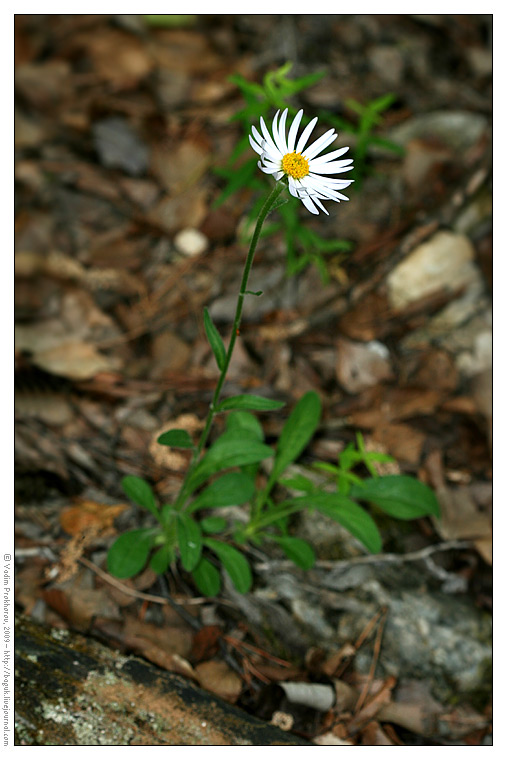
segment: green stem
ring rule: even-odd
[[[187,496],[186,491],[187,484],[202,451],[207,442],[214,417],[219,397],[226,378],[240,326],[244,300],[247,290],[248,281],[254,258],[255,251],[259,240],[262,227],[267,216],[274,206],[279,196],[286,186],[284,182],[279,181],[275,186],[267,198],[259,214],[251,241],[243,272],[237,303],[232,332],[225,360],[209,409],[204,428],[178,495],[175,504],[175,509],[181,509]]]

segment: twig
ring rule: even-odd
[[[316,561],[314,568],[326,569],[333,570],[343,568],[345,569],[351,566],[366,564],[399,563],[418,561],[438,552],[469,548],[473,547],[473,541],[467,540],[450,540],[415,551],[402,554],[389,553],[372,555],[366,555],[338,561],[320,560]],[[293,567],[293,563],[289,560],[271,560],[256,564],[256,570],[272,570],[277,567],[283,569]]]
[[[170,605],[173,600],[176,604],[183,603],[187,605],[199,605],[209,602],[208,598],[201,597],[190,599],[187,598],[170,600],[165,597],[145,593],[129,587],[106,572],[89,560],[81,556],[79,562],[91,570],[103,580],[123,593],[132,597],[163,605]]]
[[[376,667],[380,653],[380,648],[383,631],[387,617],[387,609],[383,608],[380,613],[380,619],[378,625],[374,646],[373,655],[368,675],[365,683],[355,707],[355,713],[359,712],[363,706],[365,702],[373,681]]]

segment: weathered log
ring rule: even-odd
[[[243,745],[268,746],[308,745],[306,741],[262,721],[223,701],[176,674],[163,671],[136,657],[122,655],[93,640],[70,631],[47,628],[21,616],[16,623],[15,651],[16,655],[16,745],[115,745]]]

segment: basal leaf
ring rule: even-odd
[[[361,485],[354,485],[350,492],[350,496],[359,500],[369,501],[377,506],[386,513],[398,519],[409,520],[428,515],[440,516],[440,506],[435,494],[430,487],[416,479],[407,475],[388,475],[380,477],[363,480]]]
[[[137,476],[129,475],[122,479],[122,487],[128,497],[136,504],[143,507],[149,511],[159,520],[159,513],[157,508],[154,494],[149,484],[143,479]]]
[[[185,570],[190,571],[194,570],[200,559],[202,548],[202,536],[200,527],[197,522],[186,513],[178,513],[177,530],[178,543],[182,564]]]
[[[221,582],[220,574],[213,564],[206,559],[202,557],[196,567],[192,572],[192,576],[198,588],[204,596],[215,596],[220,592]]]
[[[227,526],[227,522],[224,518],[216,516],[211,516],[202,519],[200,524],[203,531],[207,533],[218,533],[224,530]]]
[[[243,504],[251,499],[255,490],[255,485],[252,478],[241,472],[229,472],[218,478],[201,492],[190,506],[189,511],[194,511],[202,508],[223,507]]]
[[[152,556],[149,563],[152,570],[156,573],[160,575],[164,574],[167,570],[170,564],[174,559],[174,552],[172,548],[166,544],[158,549]]]
[[[224,400],[217,406],[217,411],[238,410],[245,410],[266,411],[279,409],[285,405],[284,402],[249,394],[242,394]]]
[[[342,525],[358,539],[359,539],[370,552],[375,553],[381,551],[382,541],[378,529],[372,517],[361,507],[349,498],[339,493],[325,493],[321,492],[310,494],[304,497],[298,497],[299,502],[304,499],[307,505],[316,509]]]
[[[107,562],[108,572],[112,575],[118,578],[129,578],[140,572],[145,566],[156,536],[156,531],[152,529],[138,529],[124,533],[117,538],[110,548],[107,557]]]
[[[219,370],[222,371],[225,365],[226,357],[226,352],[224,344],[221,337],[210,316],[207,307],[204,310],[204,325],[206,334],[216,360]]]
[[[252,584],[252,577],[250,567],[244,555],[236,549],[227,544],[211,538],[204,538],[205,545],[213,551],[217,556],[230,577],[233,584],[240,593],[247,593]]]
[[[313,548],[305,541],[299,538],[286,536],[278,537],[273,536],[273,538],[280,546],[288,558],[298,566],[305,570],[310,569],[314,565],[316,557]]]

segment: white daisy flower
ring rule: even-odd
[[[262,136],[254,125],[249,139],[252,147],[260,156],[259,167],[265,173],[274,175],[275,180],[280,180],[284,176],[288,178],[288,187],[291,194],[302,201],[305,206],[311,213],[316,214],[321,210],[329,214],[321,201],[326,200],[340,201],[349,199],[339,192],[349,186],[353,180],[347,180],[331,178],[325,175],[344,173],[352,169],[353,159],[336,160],[348,151],[348,147],[341,148],[325,155],[318,155],[335,140],[337,135],[334,129],[330,129],[308,147],[305,147],[318,120],[317,116],[306,126],[296,143],[297,133],[303,114],[302,108],[296,115],[286,137],[286,124],[288,109],[285,108],[278,122],[279,110],[274,116],[271,136],[262,117],[260,119]]]

